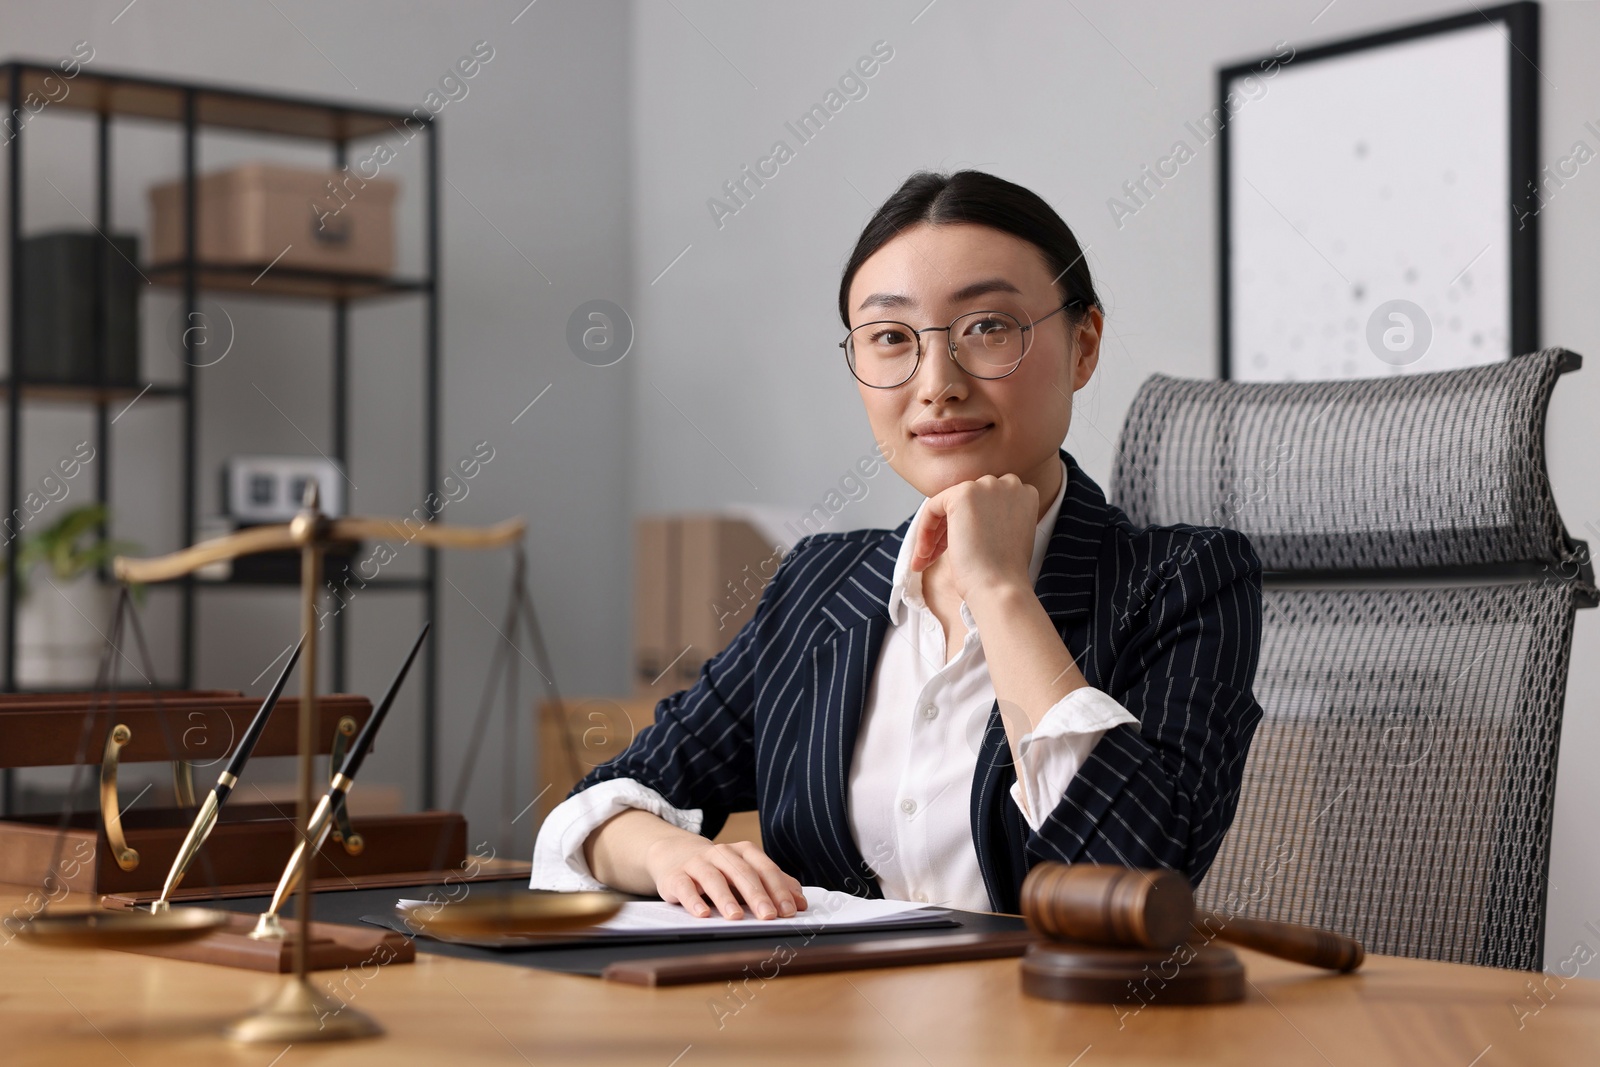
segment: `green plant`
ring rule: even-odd
[[[53,524],[40,531],[27,534],[20,540],[18,550],[18,595],[25,600],[29,590],[29,577],[36,564],[47,564],[56,580],[69,581],[112,560],[115,556],[139,550],[135,542],[105,539],[104,534],[109,518],[108,507],[97,503],[70,509]]]

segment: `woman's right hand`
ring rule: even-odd
[[[693,916],[708,917],[711,913],[707,898],[727,919],[742,919],[746,905],[758,919],[787,918],[808,907],[800,882],[780,869],[756,843],[745,841],[718,844],[698,835],[682,832],[657,839],[646,849],[645,866],[663,900],[682,904]]]
[[[614,815],[591,832],[584,845],[584,860],[594,877],[605,884],[628,893],[644,895],[655,892],[668,902],[677,903],[699,918],[713,914],[707,900],[724,916],[735,920],[745,915],[741,902],[759,918],[791,917],[808,906],[799,881],[782,871],[756,844],[748,841],[719,844],[671,824],[648,811],[633,808]]]

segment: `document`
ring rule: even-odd
[[[744,918],[735,920],[716,915],[704,918],[691,915],[679,904],[660,901],[631,902],[624,905],[618,915],[592,929],[658,933],[693,933],[722,931],[732,928],[745,929],[753,925],[777,933],[793,930],[824,930],[832,926],[868,926],[893,925],[928,917],[928,906],[913,902],[862,898],[846,893],[812,886],[803,888],[808,907],[791,918],[757,919],[747,911]]]
[[[568,932],[533,935],[518,940],[555,943],[579,941],[646,940],[693,940],[729,937],[872,930],[912,926],[958,925],[947,909],[914,902],[863,898],[839,891],[809,885],[803,888],[808,907],[791,918],[758,919],[747,911],[744,918],[735,920],[716,915],[704,918],[694,917],[679,904],[660,901],[631,901],[624,904],[617,915],[603,923]],[[428,907],[429,902],[401,899],[395,908],[402,918],[411,908]]]

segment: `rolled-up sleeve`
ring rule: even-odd
[[[1138,719],[1103,690],[1085,686],[1068,693],[1049,709],[1037,725],[1018,741],[1017,779],[1011,787],[1010,794],[1032,829],[1038,831],[1107,729],[1124,724],[1138,724]]]
[[[593,877],[584,855],[584,845],[592,832],[615,815],[630,809],[644,810],[683,830],[699,834],[704,814],[698,809],[679,809],[670,804],[656,791],[632,779],[620,778],[602,782],[570,796],[554,808],[541,825],[534,848],[530,888],[565,891],[602,889],[606,886]]]

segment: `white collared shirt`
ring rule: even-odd
[[[848,820],[857,848],[878,877],[885,898],[922,901],[964,910],[991,911],[972,838],[970,796],[979,747],[995,697],[977,628],[964,600],[959,608],[966,631],[961,651],[949,663],[942,627],[921,598],[921,574],[909,572],[910,552],[926,500],[914,516],[898,553],[888,607],[891,622],[869,687],[848,782]],[[1010,794],[1036,831],[1059,801],[1068,784],[1107,728],[1139,720],[1106,693],[1089,686],[1070,692],[1048,710],[1035,729],[1019,740],[1018,778]],[[654,790],[631,778],[600,781],[556,806],[541,826],[534,850],[531,888],[567,890],[603,888],[584,863],[583,845],[590,833],[614,814],[633,807],[648,810],[681,829],[698,833],[704,817],[701,809],[676,809]],[[1036,527],[1028,577],[1036,584],[1064,496],[1068,472],[1064,463],[1061,487]]]
[[[951,659],[942,626],[922,598],[922,573],[910,571],[911,549],[927,506],[925,500],[912,520],[898,554],[887,608],[891,621],[871,683],[849,777],[849,821],[854,840],[887,898],[922,901],[965,910],[988,911],[992,907],[981,874],[970,825],[972,783],[978,755],[996,698],[980,635],[965,600],[959,608],[965,631],[960,650]],[[1104,691],[1084,686],[1062,697],[1019,742],[1018,777],[1010,792],[1030,827],[1037,830],[1059,802],[1065,788],[1107,728],[1139,721]],[[1067,473],[1064,463],[1061,487],[1035,528],[1029,580],[1036,585],[1065,494]],[[1008,729],[1015,727],[1020,711],[1002,715]]]

